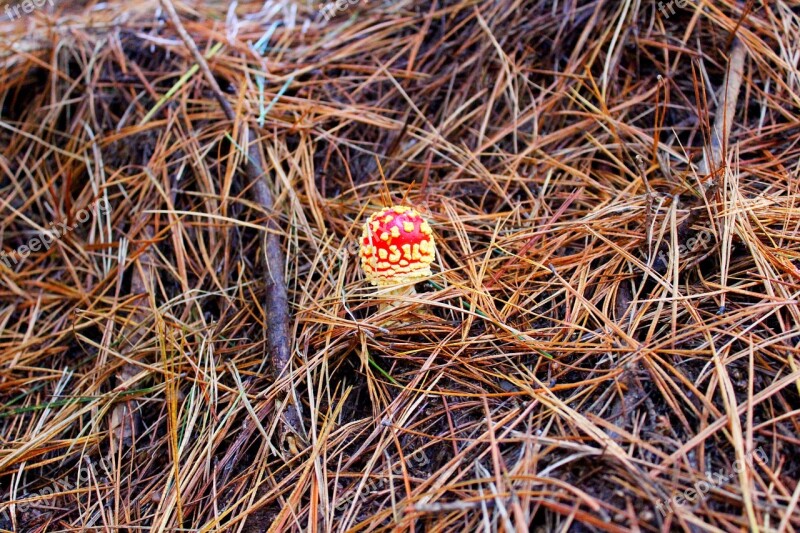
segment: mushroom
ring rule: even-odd
[[[364,225],[359,254],[366,279],[376,286],[395,289],[388,291],[389,296],[405,296],[417,294],[413,284],[431,275],[431,264],[435,257],[435,241],[430,225],[416,210],[405,206],[390,206],[372,214]],[[394,306],[391,304],[382,304],[381,311]]]

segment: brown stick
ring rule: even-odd
[[[131,283],[130,294],[144,297],[131,305],[136,306],[130,317],[131,327],[121,330],[127,343],[121,349],[123,354],[130,356],[140,343],[148,334],[143,325],[147,322],[149,303],[146,296],[153,290],[152,268],[153,262],[149,249],[145,249],[142,253],[137,256],[132,265]],[[136,438],[136,433],[140,418],[138,403],[135,399],[122,401],[115,405],[112,411],[109,424],[110,432],[110,442],[109,457],[119,454],[120,450],[133,444]],[[117,386],[130,381],[138,374],[139,369],[135,364],[125,363],[117,374]],[[153,241],[153,227],[142,220],[143,225],[136,225],[132,228],[142,228],[143,240],[149,243]]]
[[[717,171],[723,163],[724,151],[726,149],[735,114],[743,76],[744,64],[746,50],[740,39],[734,38],[729,62],[729,66],[720,96],[723,104],[722,109],[718,109],[711,135],[710,153],[706,153],[699,166],[699,175],[705,175]]]
[[[251,130],[247,129],[248,142],[246,171],[251,187],[254,199],[270,216],[266,223],[265,252],[265,267],[267,326],[267,343],[274,376],[276,380],[285,373],[291,360],[290,318],[286,285],[284,277],[285,259],[280,240],[279,232],[280,228],[274,216],[274,203],[273,196],[265,180],[266,176],[261,155],[256,143],[257,139]],[[236,114],[218,84],[203,56],[198,49],[194,41],[183,26],[171,0],[161,0],[161,4],[169,16],[179,35],[193,56],[228,120],[235,122],[237,118]],[[291,393],[286,395],[284,409],[281,416],[285,424],[298,439],[304,440],[299,412],[299,408],[295,408]],[[284,442],[293,436],[286,434],[281,438]],[[290,449],[295,448],[295,443],[289,442]]]

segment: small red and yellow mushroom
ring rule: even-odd
[[[415,209],[405,206],[390,206],[371,215],[364,225],[359,254],[366,279],[374,285],[381,287],[389,287],[417,282],[431,275],[431,265],[435,258],[436,249],[433,233],[429,224]],[[409,287],[400,287],[398,294],[415,294],[414,288],[412,283]]]

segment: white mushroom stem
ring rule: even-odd
[[[382,314],[396,308],[401,306],[404,302],[404,298],[417,295],[414,283],[409,283],[411,284],[402,285],[389,288],[385,287],[379,289],[379,297],[383,300],[379,307],[379,313]]]

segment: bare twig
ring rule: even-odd
[[[733,121],[736,112],[738,100],[743,78],[744,62],[746,55],[746,49],[740,38],[734,38],[728,69],[721,92],[720,98],[724,105],[717,113],[711,135],[711,145],[701,161],[699,167],[699,174],[705,175],[718,170],[724,162],[724,154],[726,150]]]
[[[280,239],[280,229],[276,219],[273,196],[265,180],[267,176],[255,136],[251,129],[247,128],[247,137],[248,141],[246,170],[254,199],[269,215],[266,224],[264,257],[265,265],[267,328],[267,345],[275,379],[284,376],[290,366],[293,342],[290,337],[290,318],[287,289],[284,277],[285,259]],[[161,0],[161,4],[167,12],[179,35],[193,56],[228,120],[235,122],[238,118],[219,86],[205,59],[197,47],[193,39],[183,26],[171,0]],[[284,433],[283,441],[289,445],[291,451],[296,451],[299,443],[295,439],[305,440],[300,415],[300,407],[294,402],[292,393],[287,393],[284,398],[284,403],[281,417],[290,433]]]

